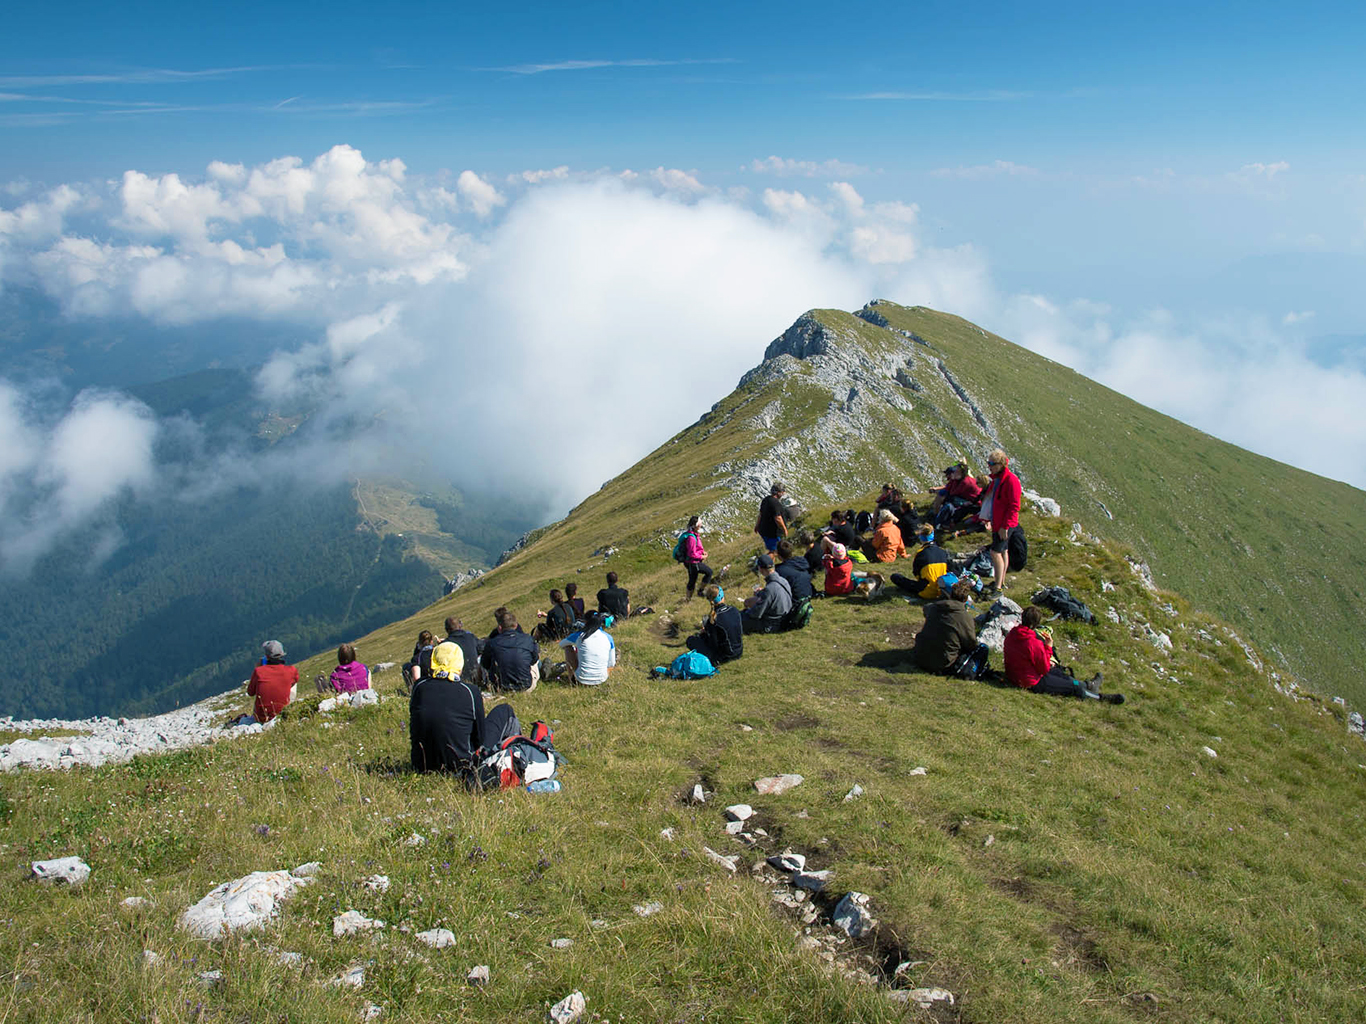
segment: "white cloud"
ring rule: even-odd
[[[967,180],[982,180],[1002,177],[1035,178],[1040,177],[1042,173],[1038,168],[998,159],[988,164],[938,168],[929,172],[933,177]]]
[[[1282,326],[1291,326],[1309,320],[1315,316],[1315,312],[1311,310],[1307,311],[1291,311],[1286,313],[1282,319]]]
[[[695,175],[695,172],[689,172],[677,169],[671,169],[660,166],[648,172],[648,177],[666,190],[694,194],[699,194],[707,190]]]
[[[1061,304],[1022,294],[1006,301],[992,327],[999,333],[1146,404],[1237,445],[1359,487],[1366,485],[1366,471],[1352,455],[1366,445],[1366,424],[1357,413],[1366,403],[1366,374],[1339,367],[1328,369],[1317,364],[1263,319],[1253,316],[1224,316],[1189,321],[1157,308],[1130,319],[1117,317],[1103,305],[1082,301]],[[1294,393],[1313,397],[1311,401],[1296,401],[1287,394],[1286,381],[1295,381]]]
[[[0,381],[0,434],[6,443],[18,446],[0,462],[0,476],[8,478],[0,504],[4,514],[0,522],[0,569],[23,573],[56,542],[91,523],[118,496],[150,487],[156,476],[152,449],[159,428],[147,407],[123,396],[84,392],[57,422],[46,427],[24,416],[12,386]]]
[[[459,192],[470,204],[478,217],[487,218],[495,208],[505,204],[506,200],[496,188],[471,170],[465,170],[460,174],[456,184]]]
[[[835,178],[850,177],[868,173],[869,169],[865,166],[849,163],[833,158],[818,162],[790,159],[772,155],[761,160],[756,158],[740,169],[759,174],[766,174],[781,177],[795,176],[804,177],[828,177]]]
[[[1272,163],[1252,163],[1244,165],[1235,175],[1241,177],[1261,177],[1271,181],[1276,176],[1289,170],[1290,164],[1284,160]]]
[[[530,184],[539,184],[547,181],[568,179],[570,171],[567,165],[563,165],[550,169],[540,169],[523,171],[518,174],[510,175],[508,180],[513,183],[518,181]]]

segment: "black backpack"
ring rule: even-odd
[[[1016,526],[1009,531],[1007,542],[1008,566],[1010,571],[1019,572],[1025,568],[1028,558],[1028,547],[1026,538],[1022,527]]]
[[[1059,586],[1052,586],[1044,589],[1033,595],[1031,603],[1054,610],[1065,619],[1079,620],[1087,624],[1095,624],[1096,620],[1094,615],[1085,604],[1071,595],[1069,589]]]
[[[860,511],[855,518],[855,528],[857,533],[862,534],[872,529],[873,523],[873,517],[871,513],[867,511]]]

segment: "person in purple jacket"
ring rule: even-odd
[[[699,576],[701,576],[703,588],[711,583],[713,571],[705,562],[707,554],[700,540],[699,516],[691,516],[685,531],[681,537],[683,561],[688,573],[687,591],[685,600],[691,600],[696,589]]]
[[[370,688],[370,674],[368,668],[356,659],[355,646],[349,643],[344,643],[339,646],[337,654],[338,666],[332,671],[329,681],[332,690],[338,693],[350,693]]]

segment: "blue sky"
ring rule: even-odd
[[[484,358],[490,338],[547,368],[526,388],[603,390],[652,425],[552,486],[568,502],[692,419],[761,356],[763,344],[811,305],[857,306],[874,295],[954,311],[1225,439],[1361,486],[1366,323],[1366,7],[1360,4],[783,4],[297,5],[12,5],[0,43],[0,289],[37,289],[73,323],[131,317],[183,329],[255,321],[299,342],[267,361],[260,388],[284,396],[330,381],[402,395],[393,352],[421,366]],[[0,364],[0,436],[34,468],[62,427],[36,419],[10,368]],[[520,394],[490,392],[486,421],[533,445],[554,423]],[[707,367],[704,383],[661,400],[636,386],[643,375],[667,372],[685,346]],[[126,403],[96,408],[72,406],[108,438],[149,436],[145,415]],[[108,495],[153,472],[140,462],[109,478]]]

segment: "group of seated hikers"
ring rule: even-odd
[[[697,632],[686,637],[685,646],[718,666],[742,657],[744,635],[799,628],[811,620],[811,599],[855,594],[876,597],[884,581],[879,573],[855,566],[900,562],[912,547],[910,574],[891,573],[890,584],[924,605],[924,623],[909,654],[918,668],[933,673],[978,679],[986,671],[988,651],[977,639],[977,621],[968,608],[975,591],[990,596],[1004,591],[1009,561],[1024,541],[1019,522],[1021,489],[1004,452],[989,455],[990,478],[974,479],[964,460],[948,467],[928,509],[918,509],[890,484],[884,485],[874,512],[833,511],[827,527],[791,536],[787,517],[795,507],[782,483],[774,483],[754,527],[766,549],[750,562],[759,582],[738,608],[730,605],[706,558],[699,516],[691,517],[673,552],[687,570],[686,602],[699,592],[708,607]],[[606,682],[618,659],[610,625],[631,615],[630,595],[609,571],[594,610],[587,609],[573,582],[549,591],[550,610],[537,612],[538,623],[528,635],[508,607],[495,610],[495,629],[480,639],[453,616],[446,619],[443,638],[422,630],[402,672],[410,691],[412,760],[415,770],[468,770],[476,752],[515,734],[517,718],[505,702],[484,713],[484,692],[529,693],[547,673],[590,687]],[[1101,694],[1101,673],[1084,682],[1055,660],[1052,639],[1038,606],[1030,605],[1004,639],[1005,681],[1033,692],[1123,703],[1122,694]],[[255,699],[254,715],[240,720],[267,723],[294,699],[298,669],[285,663],[284,646],[272,639],[246,688]],[[947,528],[951,537],[975,530],[990,532],[989,542],[977,556],[994,577],[988,588],[953,565],[953,557],[936,539]],[[371,687],[370,672],[349,642],[338,647],[336,669],[315,681],[320,692],[351,693]],[[541,656],[538,642],[558,644],[565,661],[553,667]]]

